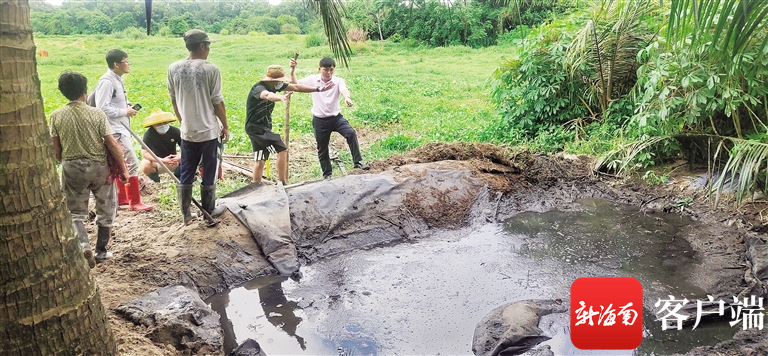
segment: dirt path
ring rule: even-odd
[[[692,204],[682,209],[684,213],[712,226],[712,234],[689,241],[699,253],[712,257],[710,280],[702,282],[714,293],[725,295],[737,293],[745,287],[743,280],[733,278],[733,268],[743,267],[744,241],[749,234],[763,233],[768,225],[762,218],[762,211],[768,207],[766,202],[744,205],[738,209],[726,202],[715,209],[705,202],[702,192],[689,184],[689,177],[695,173],[677,170],[670,183],[659,187],[649,187],[640,181],[592,174],[590,158],[562,155],[551,157],[523,152],[510,152],[506,149],[486,144],[457,143],[453,144],[427,144],[407,154],[370,163],[374,173],[411,163],[437,162],[434,167],[453,169],[459,167],[453,161],[462,161],[459,166],[471,168],[474,176],[485,179],[491,188],[498,219],[504,219],[526,210],[544,211],[575,196],[591,195],[638,206],[645,214],[659,214],[674,208],[679,199],[692,198]],[[116,306],[160,287],[186,281],[209,286],[199,291],[204,298],[227,287],[243,283],[249,278],[274,272],[246,230],[228,213],[221,218],[222,222],[217,228],[206,228],[203,223],[184,226],[174,214],[159,212],[139,213],[119,210],[110,247],[116,259],[98,265],[92,272],[102,292],[102,302],[107,306],[110,321],[121,355],[176,355],[180,353],[171,347],[154,343],[144,336],[148,331],[145,327],[132,325],[114,312]],[[766,354],[768,342],[765,334],[737,333],[737,339],[714,347],[691,351],[690,355]],[[88,227],[95,236],[95,225],[91,222]],[[434,212],[420,212],[426,216]]]

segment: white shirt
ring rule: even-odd
[[[199,59],[185,59],[173,63],[168,67],[167,86],[170,97],[175,100],[181,118],[181,138],[186,141],[195,142],[203,142],[219,138],[221,130],[219,121],[214,112],[214,106],[223,101],[220,71],[217,66],[205,60]]]
[[[334,76],[330,79],[334,84],[333,88],[324,92],[312,92],[313,106],[311,112],[314,116],[321,118],[330,117],[340,114],[340,92],[347,89],[344,79]],[[321,75],[319,74],[314,74],[300,80],[296,83],[317,87],[322,87],[326,85],[326,82],[322,82]]]
[[[130,137],[130,132],[121,124],[123,123],[130,128],[130,121],[127,115],[127,107],[128,103],[122,77],[116,74],[112,70],[108,70],[105,74],[101,76],[94,90],[96,107],[100,109],[107,115],[110,124],[115,132]]]

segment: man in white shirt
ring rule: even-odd
[[[189,224],[193,218],[190,209],[192,197],[192,188],[198,163],[202,161],[201,205],[208,213],[212,213],[215,207],[215,181],[218,165],[219,138],[225,144],[230,135],[226,116],[225,104],[223,100],[220,71],[217,66],[207,61],[210,50],[210,43],[214,42],[203,30],[193,29],[186,32],[183,37],[190,56],[171,64],[168,70],[167,87],[176,116],[180,123],[181,141],[180,183],[176,188],[185,224]]]
[[[133,140],[130,130],[130,117],[136,116],[137,112],[130,104],[127,98],[122,76],[130,72],[130,63],[127,55],[123,50],[114,49],[107,52],[106,59],[109,69],[100,79],[94,91],[96,107],[100,109],[105,113],[114,132],[114,137],[120,144],[124,160],[130,176],[127,185],[119,181],[115,181],[118,198],[118,205],[130,205],[130,210],[139,211],[150,211],[154,207],[150,205],[146,205],[141,202],[140,186],[138,178],[139,168],[139,163],[133,147]]]
[[[291,82],[316,87],[322,87],[330,83],[334,85],[332,89],[322,92],[312,92],[313,106],[311,111],[313,116],[312,123],[317,144],[318,156],[324,179],[330,179],[332,175],[332,167],[328,148],[332,131],[338,132],[346,139],[349,146],[355,168],[366,170],[370,167],[363,163],[355,130],[350,125],[340,112],[340,96],[344,98],[345,104],[349,107],[354,105],[344,79],[334,76],[336,62],[331,58],[325,57],[320,60],[318,70],[319,74],[312,75],[298,81],[296,80],[295,69],[297,63],[295,59],[291,59]]]

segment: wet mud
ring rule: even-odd
[[[634,181],[591,173],[591,158],[578,156],[544,156],[521,152],[510,152],[503,148],[482,144],[435,144],[426,146],[405,155],[371,163],[374,173],[384,172],[395,180],[407,177],[422,179],[424,170],[412,170],[409,164],[420,163],[437,170],[468,172],[466,180],[478,179],[488,187],[475,190],[473,198],[439,199],[446,194],[453,194],[450,189],[425,190],[412,194],[404,203],[399,220],[375,218],[381,227],[389,225],[386,236],[373,234],[371,241],[342,228],[332,235],[327,220],[322,227],[307,226],[293,231],[299,254],[305,264],[332,258],[340,253],[379,246],[385,244],[417,241],[434,231],[449,228],[465,232],[475,227],[503,222],[526,212],[546,212],[557,210],[565,213],[583,210],[582,199],[604,199],[614,203],[631,205],[642,215],[653,219],[666,211],[675,211],[674,203],[682,196],[693,196],[699,203],[700,191],[685,185],[683,176],[675,183],[656,189]],[[219,228],[209,229],[202,224],[187,226],[162,220],[155,221],[140,214],[121,210],[112,246],[117,258],[95,267],[94,274],[102,291],[103,301],[110,310],[110,319],[122,355],[173,355],[179,353],[175,349],[149,341],[144,335],[146,330],[123,319],[114,312],[116,305],[161,287],[181,283],[194,285],[202,298],[249,283],[255,277],[273,275],[277,272],[264,257],[248,231],[230,213],[224,213]],[[742,209],[698,203],[682,209],[684,215],[707,226],[706,232],[686,238],[698,262],[691,267],[685,253],[676,253],[669,263],[686,266],[695,277],[689,281],[705,292],[720,298],[755,292],[746,281],[745,241],[761,232],[764,227],[757,204]],[[687,355],[768,355],[766,334],[739,330],[731,340],[691,350]],[[328,296],[320,305],[330,306],[345,303],[342,294]],[[347,332],[362,335],[354,324]],[[355,294],[361,299],[366,291],[356,290]],[[314,230],[317,234],[295,235]],[[431,297],[428,292],[423,298],[427,303]],[[435,214],[436,210],[449,213]]]

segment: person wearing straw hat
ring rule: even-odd
[[[292,91],[308,93],[327,91],[335,86],[332,82],[321,86],[312,86],[300,84],[290,84],[290,78],[285,75],[283,67],[279,65],[269,65],[266,75],[253,85],[248,96],[246,106],[246,117],[245,130],[251,141],[254,154],[255,164],[252,177],[252,182],[261,183],[265,163],[271,152],[277,154],[277,163],[278,177],[281,183],[285,186],[287,178],[287,148],[279,134],[272,132],[272,113],[276,102],[289,100]],[[282,91],[288,92],[283,95],[276,93]]]
[[[159,109],[154,109],[149,116],[144,119],[144,127],[147,129],[143,136],[143,141],[168,168],[171,172],[165,171],[161,164],[154,159],[150,153],[143,149],[142,152],[142,160],[140,164],[143,173],[155,182],[160,182],[159,173],[172,173],[178,178],[180,175],[180,161],[181,155],[177,153],[177,149],[181,144],[181,134],[178,128],[170,125],[170,123],[177,120],[173,114]]]

